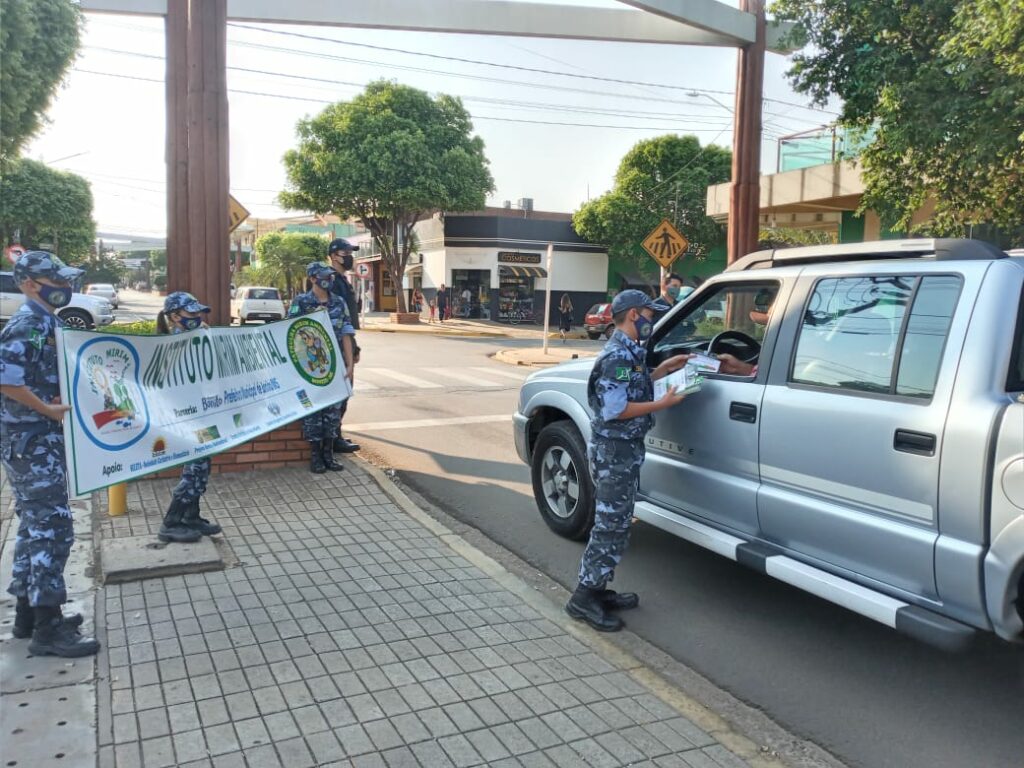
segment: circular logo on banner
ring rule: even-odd
[[[287,347],[290,358],[299,374],[308,382],[317,386],[327,386],[335,378],[337,363],[333,343],[322,325],[308,318],[295,320],[288,332],[287,339]]]
[[[139,382],[139,355],[132,345],[120,339],[97,339],[84,344],[78,352],[72,388],[72,408],[82,429],[92,442],[109,452],[123,450],[138,442],[148,431],[150,424],[148,407]]]

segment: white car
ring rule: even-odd
[[[116,309],[119,307],[119,299],[117,290],[115,286],[111,284],[93,283],[85,286],[84,294],[105,299]]]
[[[97,295],[88,295],[81,293],[73,293],[70,303],[56,312],[68,328],[87,329],[111,324],[114,320],[112,303]],[[5,323],[21,306],[25,300],[14,279],[13,272],[0,272],[0,323]]]
[[[250,286],[242,286],[236,289],[235,295],[230,304],[231,319],[238,319],[240,326],[252,320],[259,320],[267,322],[280,320],[285,317],[286,309],[278,289],[270,287]]]

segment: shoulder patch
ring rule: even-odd
[[[621,381],[629,381],[631,372],[630,367],[626,366],[617,366],[615,369],[615,376],[616,380]]]
[[[28,342],[38,349],[42,349],[46,344],[47,340],[45,335],[37,329],[33,328],[29,333]]]

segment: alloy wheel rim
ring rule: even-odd
[[[541,484],[549,512],[557,518],[566,519],[572,516],[579,502],[580,491],[578,470],[568,451],[563,446],[551,446],[544,454],[541,469]]]

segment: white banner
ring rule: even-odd
[[[325,407],[347,399],[351,394],[343,358],[325,309],[305,316],[260,326],[210,328],[174,335],[136,336],[58,328],[61,399],[73,408],[64,420],[70,494],[77,495],[219,453]]]

